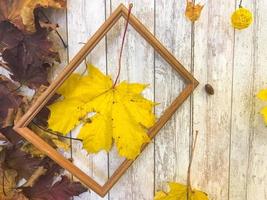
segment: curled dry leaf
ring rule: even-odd
[[[54,177],[60,173],[61,169],[58,165],[54,164],[52,164],[44,175],[41,175],[32,187],[23,187],[22,190],[25,196],[32,200],[67,200],[71,198],[72,196],[76,196],[88,190],[82,184],[77,182],[73,182],[68,178],[66,176],[62,176],[60,181],[55,182],[54,184]]]
[[[166,193],[162,191],[157,192],[154,198],[154,200],[208,200],[208,198],[207,194],[201,191],[197,190],[190,190],[187,185],[179,184],[181,183],[177,183],[171,182],[173,183],[169,183],[170,191],[167,193]]]
[[[49,120],[48,119],[49,128],[55,131],[66,135],[79,124],[84,124],[79,133],[78,138],[83,140],[83,146],[89,153],[95,153],[101,150],[109,151],[112,145],[113,139],[120,155],[129,159],[134,159],[139,154],[143,144],[149,142],[149,138],[146,131],[155,124],[155,118],[153,111],[154,103],[146,99],[142,95],[142,91],[148,86],[143,84],[123,82],[114,87],[111,78],[105,75],[92,65],[88,65],[88,75],[82,76],[78,74],[74,74],[60,87],[58,91],[64,98],[49,106],[51,113]]]
[[[34,172],[38,167],[44,163],[46,162],[44,161],[46,160],[35,157],[33,157],[29,154],[21,150],[22,143],[21,145],[12,146],[9,148],[5,150],[5,165],[7,168],[16,170],[18,174],[18,179],[23,178],[28,179]]]
[[[6,169],[0,168],[0,198],[4,200],[11,200],[11,199],[14,195],[14,189],[16,186],[16,182],[17,172],[15,170],[11,169]]]
[[[48,8],[48,7],[53,8],[59,9],[60,8],[64,8],[66,4],[66,0],[0,0],[0,22],[7,21],[11,23],[16,26],[19,30],[21,30],[25,32],[35,32],[36,28],[35,25],[34,10],[41,7]]]
[[[20,105],[21,105],[23,101],[23,97],[16,92],[17,86],[6,77],[2,75],[0,75],[0,123],[0,128],[4,128],[13,125],[13,123]]]
[[[187,3],[185,14],[186,17],[193,22],[194,22],[199,19],[199,18],[201,14],[201,12],[204,6],[199,4],[195,5],[195,3],[188,0]]]

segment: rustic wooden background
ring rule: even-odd
[[[267,0],[243,0],[243,5],[251,10],[254,14],[255,21],[251,27],[242,31],[234,31],[230,24],[230,16],[239,2],[232,0],[202,0],[201,3],[205,4],[200,20],[195,24],[191,24],[184,16],[186,0],[131,0],[134,5],[133,12],[201,83],[190,99],[185,102],[155,139],[135,163],[104,199],[123,200],[152,200],[155,191],[166,187],[166,182],[173,181],[186,182],[187,169],[189,157],[189,147],[194,131],[199,130],[199,138],[195,154],[192,170],[192,180],[193,186],[207,192],[211,200],[267,200],[267,128],[263,126],[263,121],[259,115],[259,111],[263,104],[254,97],[260,88],[267,87]],[[183,82],[140,36],[129,28],[123,59],[123,66],[121,79],[149,83],[150,87],[144,94],[149,98],[161,103],[155,110],[158,116],[165,109],[184,86]],[[61,35],[68,44],[68,50],[61,49],[63,66],[70,60],[117,6],[121,3],[127,5],[131,1],[121,0],[68,0],[68,11],[53,11],[49,13],[51,20],[59,23]],[[72,156],[76,164],[99,182],[103,183],[122,160],[115,156],[116,152],[112,151],[108,156],[104,151],[95,156],[86,156],[85,152],[81,150],[81,145],[73,143]],[[124,23],[120,22],[88,57],[88,61],[100,67],[105,72],[115,76],[119,49]],[[74,199],[88,200],[102,199],[93,193],[88,192]],[[215,92],[215,96],[208,96],[203,89],[206,83],[213,85]],[[52,72],[54,78],[62,68],[59,67]]]

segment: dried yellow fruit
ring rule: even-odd
[[[242,8],[237,9],[232,15],[231,19],[232,25],[233,27],[240,30],[243,29],[247,28],[251,24],[253,20],[253,16],[250,10],[240,7]]]

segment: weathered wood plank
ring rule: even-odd
[[[188,99],[159,133],[155,140],[155,191],[165,187],[168,181],[173,181],[186,182],[186,178],[189,154],[189,146],[190,124],[191,119],[190,114],[190,100]],[[156,1],[155,30],[155,35],[178,59],[186,68],[190,70],[191,61],[190,57],[191,51],[191,23],[185,19],[184,13],[186,2],[184,1],[178,1],[161,0]],[[182,90],[185,84],[179,75],[175,73],[167,63],[163,61],[159,55],[156,55],[155,60],[155,94],[156,102],[161,103],[156,109],[156,113],[159,115],[167,108],[174,99]]]
[[[251,131],[252,124],[251,117],[254,108],[253,103],[253,73],[254,67],[253,63],[254,59],[253,44],[253,25],[245,30],[240,31],[236,30],[235,32],[233,76],[232,101],[232,111],[231,132],[230,155],[230,165],[229,188],[229,200],[246,200],[247,169],[249,161],[249,138]],[[243,6],[253,11],[253,2],[248,1],[244,1]],[[239,1],[236,1],[236,7],[238,7]]]
[[[141,38],[137,32],[129,26],[129,30],[127,34],[122,61],[122,68],[120,80],[127,80],[131,82],[138,82],[151,84],[144,94],[150,99],[154,100],[154,58],[153,49],[149,46],[145,40]],[[129,170],[113,188],[110,193],[110,199],[118,200],[133,199],[153,199],[154,179],[154,163],[153,144],[148,147]],[[108,12],[108,16],[120,3],[124,3],[126,7],[131,1],[133,4],[132,12],[153,32],[154,24],[154,2],[149,0],[121,1],[123,0],[112,0],[107,4]],[[108,43],[107,42],[108,73],[115,77],[118,69],[118,61],[120,45],[121,45],[122,35],[125,25],[125,20],[122,19],[115,28],[111,29],[107,37]],[[112,174],[122,160],[116,156],[118,152],[114,151],[110,153],[110,174]]]
[[[100,1],[72,0],[68,0],[68,33],[69,55],[70,59],[72,58],[95,32],[99,27],[105,20],[105,0]],[[74,164],[77,166],[101,184],[105,183],[108,177],[108,158],[106,152],[101,152],[95,155],[91,155],[87,156],[87,153],[82,148],[81,144],[73,141],[73,154]],[[90,54],[87,59],[87,62],[98,66],[105,74],[106,70],[106,58],[105,39],[99,43],[99,44]],[[101,198],[93,192],[87,192],[82,195],[80,199],[107,199],[109,197]],[[85,73],[85,64],[82,64],[77,71],[81,73]],[[77,131],[72,134],[74,135],[77,134]]]
[[[255,98],[256,97],[251,96],[251,98],[254,98],[255,108],[253,119],[254,119],[253,129],[250,136],[250,151],[249,160],[247,190],[247,200],[256,199],[267,199],[267,192],[266,188],[267,182],[267,159],[266,161],[267,153],[267,129],[263,122],[262,118],[259,114],[259,112],[266,104]],[[253,66],[254,64],[254,94],[258,93],[259,90],[267,87],[267,72],[266,68],[267,58],[266,54],[267,50],[267,26],[266,22],[267,12],[266,13],[267,6],[267,2],[263,0],[261,1],[255,1],[254,4],[255,19],[254,30],[254,56],[253,54],[254,61]]]
[[[193,129],[199,131],[199,139],[195,153],[195,157],[192,169],[192,177],[193,185],[204,190],[210,195],[210,199],[228,199],[229,162],[229,155],[231,127],[231,107],[232,89],[233,55],[234,31],[230,24],[230,16],[235,7],[235,2],[222,0],[216,1],[209,0],[205,2],[205,7],[200,20],[207,22],[196,22],[195,27],[195,75],[201,84],[198,89],[194,94],[194,104],[193,108],[194,116]],[[204,92],[203,87],[208,82],[215,88],[215,95],[209,96]]]

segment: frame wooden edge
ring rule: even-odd
[[[42,109],[49,99],[53,96],[55,92],[76,68],[93,49],[98,43],[121,17],[127,18],[128,10],[122,3],[118,7],[91,38],[71,61],[68,65],[60,74],[57,78],[47,89],[16,124],[13,129],[52,159],[57,162],[60,166],[66,169],[87,186],[103,198],[131,165],[136,160],[125,160],[103,186],[101,186],[86,174],[79,169],[52,147],[44,141],[40,137],[30,130],[27,126],[37,113]],[[179,73],[185,79],[187,83],[186,87],[165,111],[164,113],[157,122],[148,132],[148,134],[152,140],[173,114],[188,97],[198,85],[198,82],[183,66],[159,41],[134,15],[130,15],[129,22],[134,28],[162,57],[165,60],[169,63],[171,67]],[[143,145],[141,152],[143,151],[149,143]]]
[[[41,138],[28,128],[24,127],[25,128],[15,128],[13,129],[17,132],[28,141],[31,143],[42,152],[57,163],[58,164],[64,169],[68,170],[71,173],[83,183],[99,195],[103,197],[105,196],[104,189],[104,188],[86,174],[77,167],[71,162],[63,156],[61,154],[48,144]]]

